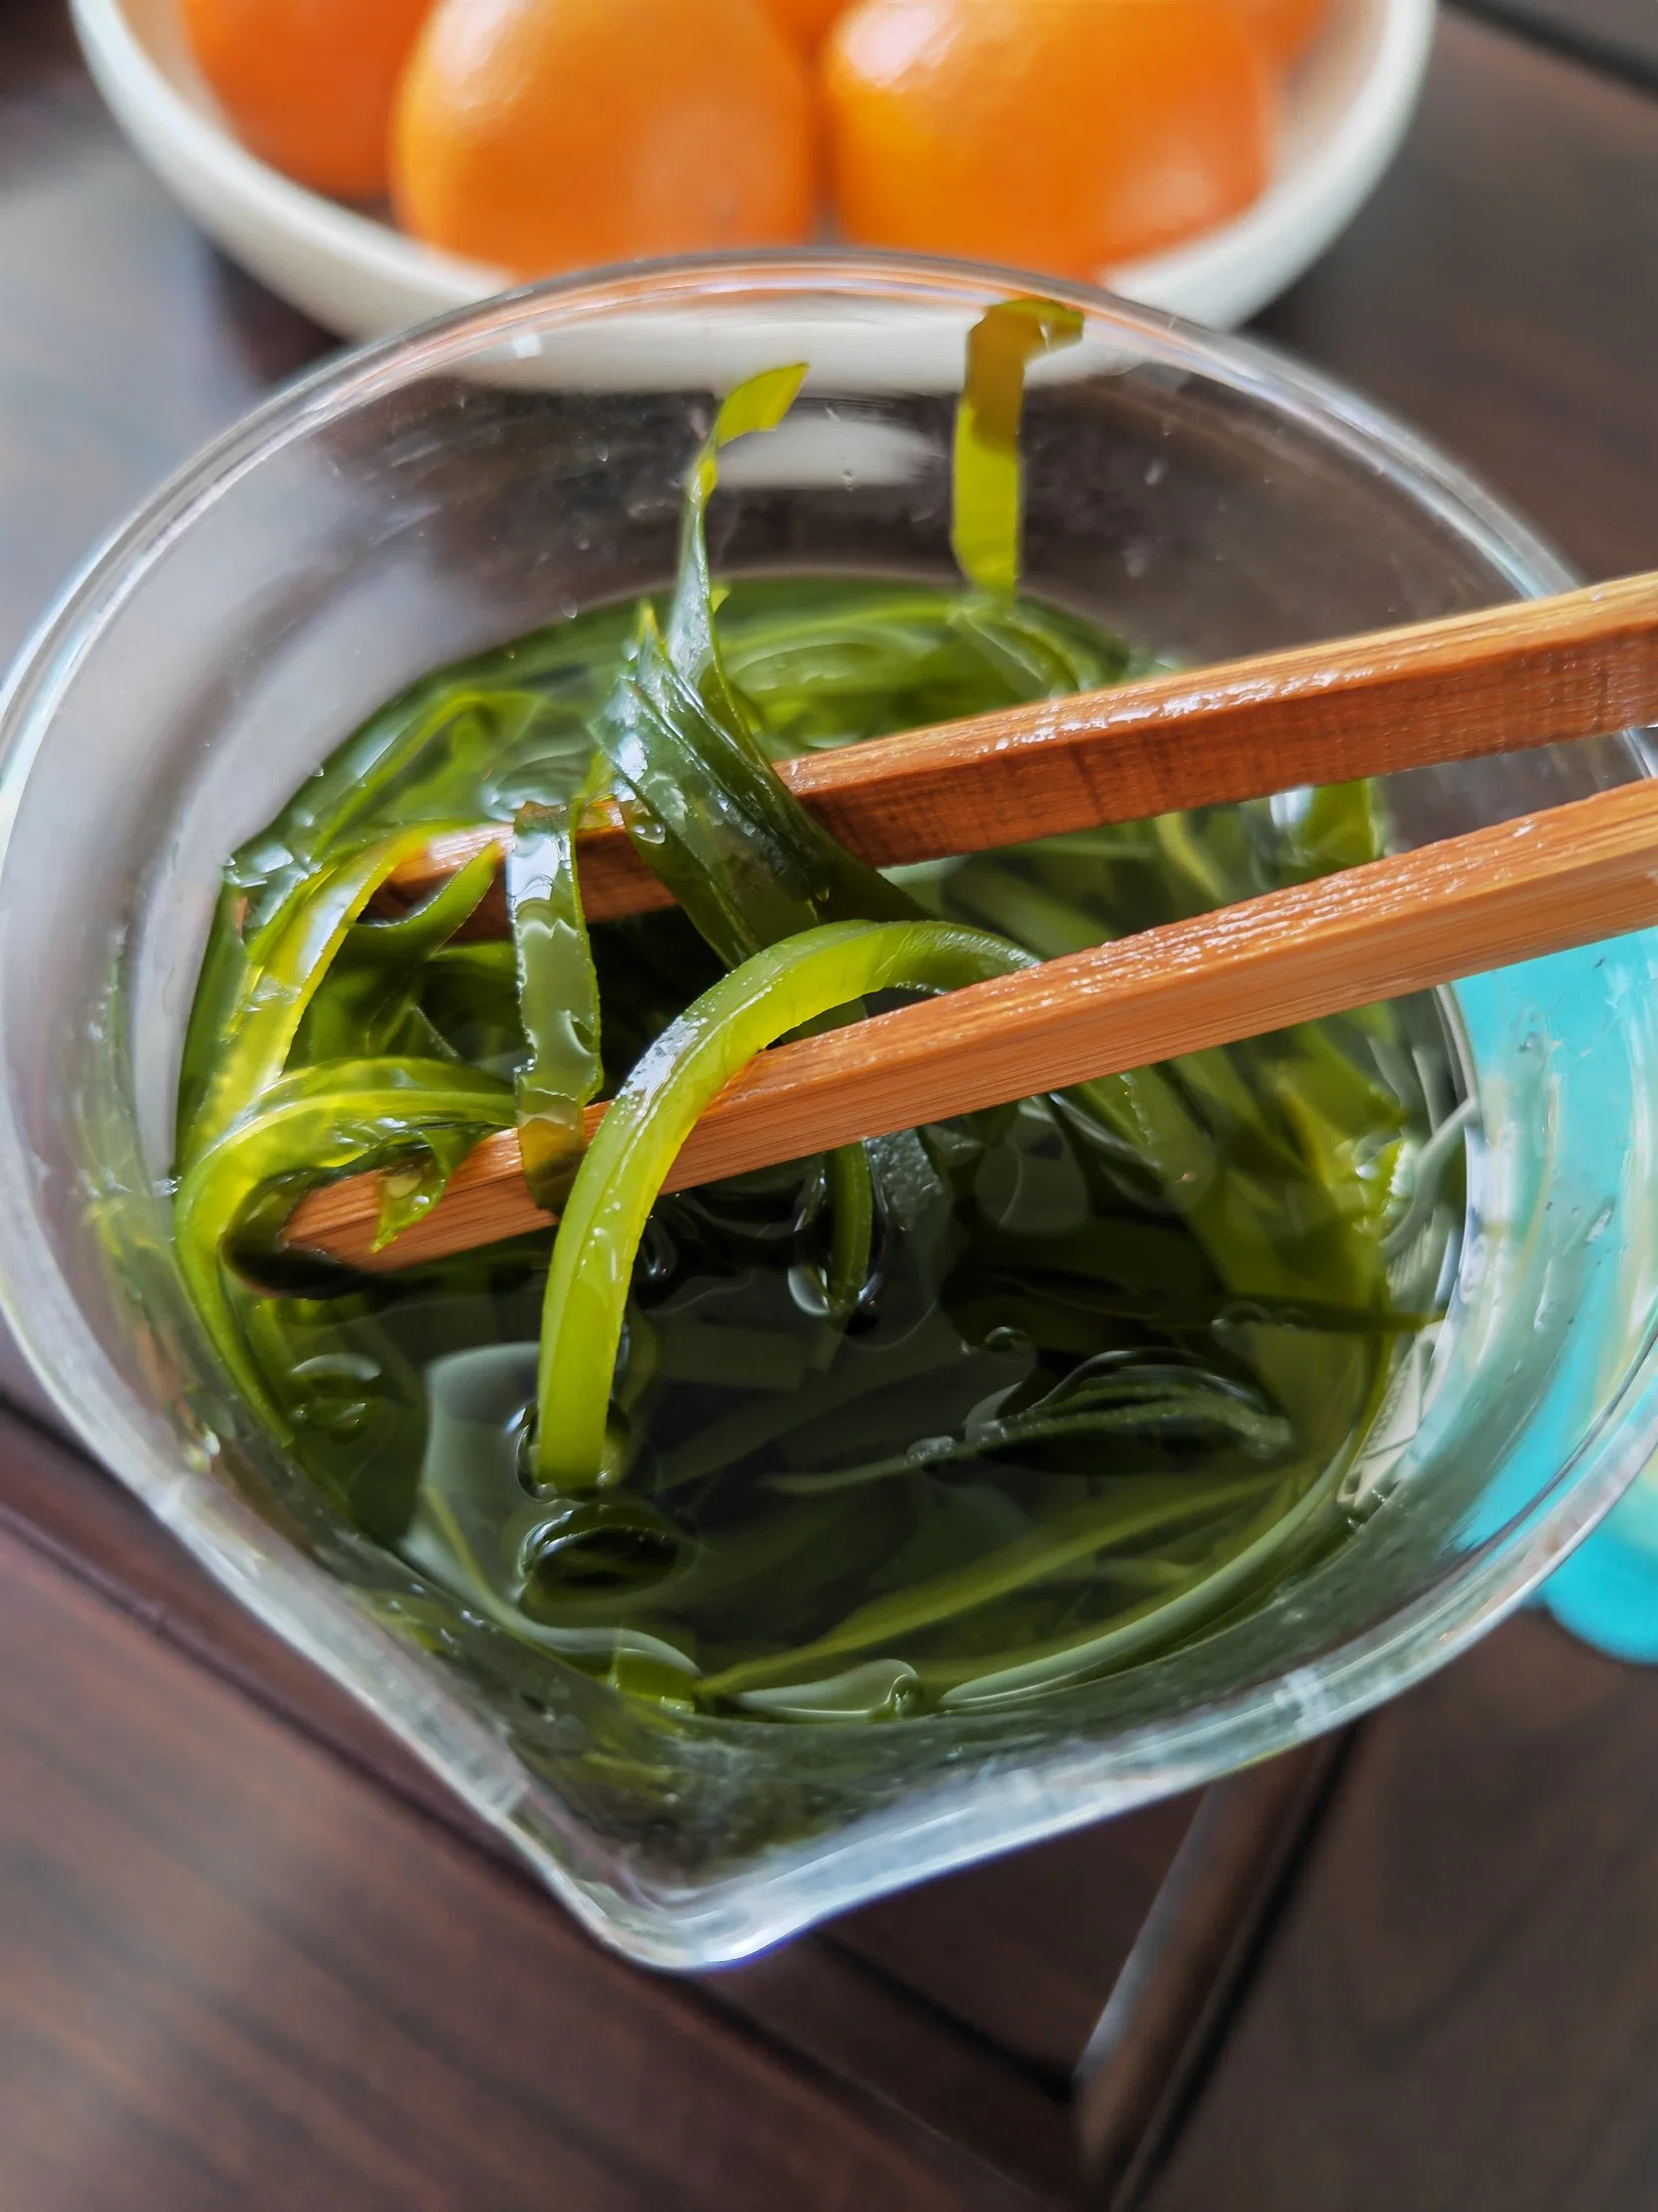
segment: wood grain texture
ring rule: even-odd
[[[322,332],[224,263],[126,148],[80,64],[63,0],[9,0],[0,13],[0,660],[8,659],[48,600],[95,542],[195,448],[331,343]]]
[[[1077,2173],[1065,2078],[1191,1821],[1192,1800],[1170,1802],[852,1915],[831,1933],[697,1983],[699,1998],[820,2072],[824,2127],[876,2132],[971,2207],[1069,2201]],[[655,2051],[652,2008],[667,1985],[598,1960],[551,1904],[437,1791],[424,1802],[421,1770],[400,1776],[401,1750],[366,1744],[373,1725],[206,1582],[137,1507],[60,1447],[8,1425],[0,1429],[0,1606],[53,1681],[40,1726],[80,1744],[74,1717],[89,1693],[140,1769],[158,1753],[146,1700],[165,1713],[155,1790],[171,1797],[173,1730],[189,1737],[200,1768],[179,1817],[197,1821],[205,1775],[213,1797],[198,1847],[233,1868],[239,1855],[222,1831],[250,1771],[291,1798],[291,1759],[267,1772],[266,1729],[343,1768],[329,1804],[367,1789],[384,1806],[371,1831],[321,1815],[341,1859],[385,1868],[379,1829],[432,1813],[507,1886],[524,1892],[533,1943],[513,1939],[513,1974],[547,1976],[549,2005],[640,2012]],[[224,2143],[254,2141],[292,2096],[286,2040],[269,2056],[263,2026],[251,2050],[241,2016],[280,2002],[291,1908],[265,1891],[232,1900],[261,1930],[216,1976],[202,1977],[193,1954],[201,1908],[189,1893],[157,1926],[131,1906],[125,1769],[87,1784],[89,1836],[54,1858],[53,1898],[83,1923],[77,1944],[57,1943],[44,1987],[22,1922],[40,1919],[38,1900],[10,1871],[14,1831],[0,1802],[0,2195],[9,2206],[22,2159],[54,2160],[50,2202],[57,2212],[106,2212],[106,2206],[281,2202],[279,2195],[189,2195],[154,2145],[141,2143],[131,2201],[112,2187],[99,2151],[73,2166],[74,2138],[50,2103],[12,2136],[6,2082],[30,2097],[43,2065],[110,2129],[136,2126],[127,2101],[138,2093],[180,2162],[211,2167]],[[89,2086],[56,2050],[65,2014],[77,2022],[78,2065],[102,2067],[106,2057],[87,2025],[131,1969],[111,1948],[106,1916],[119,1906],[126,1937],[143,1944],[146,2001],[167,2014],[159,2029],[195,2090],[115,2079]],[[98,1636],[72,1669],[14,1596],[20,1537],[41,1577],[66,1567],[117,1616],[119,1692],[112,1701],[88,1683],[107,1662]],[[401,1884],[395,1866],[385,1914],[350,1932],[350,1955],[378,1986],[383,1947],[422,1960],[456,1900],[446,1882]],[[359,2066],[392,2071],[422,2013],[411,2000],[397,2035],[382,2038],[361,2014],[348,2025],[352,2063],[324,2054],[341,2099],[360,2096]],[[330,1916],[357,1912],[355,1888],[334,1894],[335,1869],[306,1858],[290,1869],[295,1884],[321,1891],[308,1908],[306,1945],[330,1959],[342,1948]],[[306,2159],[277,2166],[271,2188],[358,2188],[313,2110]],[[449,2166],[466,2180],[410,2202],[467,2204],[465,2189],[501,2183],[488,2161],[467,2165],[470,2115],[457,2111]],[[729,2177],[732,2204],[771,2207],[770,2179],[720,2161],[722,2114],[715,2105],[710,2160]],[[439,2049],[472,2036],[464,1975],[454,2022],[450,1977],[431,1998],[442,2032],[418,2031]],[[174,1699],[169,1665],[218,1684],[223,1721],[202,1727],[200,1698]],[[38,1804],[41,1794],[0,1693],[6,1773]],[[124,1869],[97,1914],[80,1897],[105,1849]],[[261,1798],[236,1820],[264,1835],[267,1853],[291,1853],[291,1821],[269,1833]],[[193,2067],[198,2043],[236,2046],[235,2074]],[[30,2011],[29,2037],[8,2036],[7,2010],[23,1988]],[[565,1945],[580,1954],[585,1977],[574,1992],[557,1979]],[[586,2115],[602,2156],[610,2114],[601,2095]],[[502,1936],[492,1915],[472,1931],[482,1959]],[[578,2173],[570,2203],[613,2201]],[[678,2207],[689,2200],[665,2183],[637,2201]],[[721,2094],[717,2035],[701,2099]],[[1239,1861],[1246,1874],[1269,1838],[1249,1833]],[[548,2186],[566,2179],[556,2140],[547,2145]],[[382,2095],[373,2127],[402,2122]],[[424,1857],[419,1818],[402,1848]],[[826,2140],[845,2186],[856,2172]],[[30,1697],[29,1670],[13,1669],[19,1696]],[[556,1939],[542,1957],[540,1915]],[[446,2124],[440,2099],[423,2126]],[[266,1712],[243,1708],[247,1688]]]
[[[1275,1765],[1205,1794],[1162,1803],[879,1902],[757,1961],[697,1979],[705,2000],[821,2072],[905,2136],[923,2128],[1044,2197],[1067,2197],[1078,2179],[1078,2142],[1069,2079],[1126,1963],[1134,1959],[1139,2005],[1149,1975],[1159,2004],[1159,2048],[1181,2048],[1228,1978],[1239,1900],[1253,1895],[1277,1842]],[[434,1822],[539,1898],[521,1864],[425,1769],[316,1669],[289,1651],[197,1570],[176,1542],[109,1478],[44,1433],[0,1416],[0,1532],[76,1580],[151,1638],[324,1752],[412,1816]],[[1158,1901],[1201,1804],[1206,1810],[1205,1874],[1216,1893]],[[1119,2148],[1154,2117],[1155,2089],[1136,2106],[1119,2078],[1114,2086]],[[0,1987],[12,1938],[8,1906],[0,1893]],[[228,1731],[217,1753],[235,1767],[243,1749]],[[1150,1913],[1153,1957],[1143,1955]]]
[[[1013,1858],[930,1883],[902,1902],[876,1906],[756,1962],[700,1978],[702,1994],[723,2013],[772,2039],[884,2114],[884,2125],[929,2131],[1043,2194],[1063,2193],[1076,2176],[1076,2150],[1063,2084],[1179,1847],[1197,1800],[1162,1803]],[[283,1645],[215,1585],[127,1492],[48,1434],[0,1415],[0,1530],[73,1578],[165,1647],[234,1690],[417,1817],[435,1822],[538,1897],[542,1893],[496,1834],[478,1825],[458,1799],[345,1693]],[[5,1905],[0,1901],[0,1981],[10,1938]]]
[[[55,2212],[250,2212],[309,2203],[415,2212],[560,2205],[576,2212],[742,2205],[906,2212],[1016,2212],[1030,2197],[941,2145],[908,2145],[716,2017],[692,1993],[605,1958],[549,1903],[371,1788],[0,1536],[0,1719],[9,1785],[0,1799],[0,2203]]]
[[[907,2141],[924,2132],[956,2147],[1045,2203],[1068,2203],[1077,2183],[1078,2161],[1072,2113],[1062,2087],[1038,2076],[1004,2048],[890,1969],[877,1943],[866,1956],[837,1930],[794,1942],[744,1966],[697,1979],[701,1996],[832,2080]],[[985,1955],[982,1928],[947,1899],[957,1955],[982,1964],[970,1985],[999,2018],[1006,1992],[990,1979],[995,1961]],[[1121,1868],[1115,1840],[1096,1830],[1094,1884],[1114,1885]],[[1044,1860],[1040,1850],[1027,1868],[1022,1862],[1007,1886],[1024,1899],[1042,1889]],[[1020,1995],[1026,1991],[1030,1959],[1012,1961]]]
[[[1458,5],[1468,12],[1545,44],[1549,49],[1611,74],[1658,87],[1658,10],[1651,0],[1458,0]]]
[[[1203,1800],[1201,1793],[1147,1806],[1133,1814],[962,1872],[862,1908],[833,1924],[830,1939],[891,1981],[1009,2054],[1064,2095],[1102,2011]]]
[[[1582,1650],[1537,1615],[1524,1615],[1365,1727],[1306,1876],[1211,2084],[1145,2212],[1647,2212],[1658,2199],[1658,1671],[1622,1667]]]
[[[510,1864],[499,1838],[474,1820],[457,1798],[353,1699],[271,1633],[202,1571],[174,1537],[111,1477],[41,1427],[0,1410],[0,1528],[134,1620],[149,1634],[424,1813],[451,1826],[454,1832]]]
[[[1258,322],[1262,333],[1350,381],[1419,425],[1532,517],[1589,576],[1606,576],[1658,565],[1658,411],[1652,404],[1652,363],[1658,359],[1658,101],[1450,10],[1443,12],[1422,106],[1398,160],[1337,247]]]
[[[1658,575],[1647,573],[1530,604],[1513,605],[1033,703],[781,763],[778,775],[833,836],[878,867],[910,864],[1198,807],[1617,732],[1658,719]],[[595,923],[673,903],[658,878],[636,853],[614,802],[588,816],[577,841],[584,907]],[[463,862],[508,843],[510,831],[494,825],[443,836],[391,874],[390,904],[406,911],[431,896]],[[507,929],[501,873],[472,920],[477,935]]]
[[[1120,1974],[1077,2069],[1074,2098],[1089,2201],[1105,2212],[1126,2212],[1178,2128],[1181,2107],[1223,2034],[1228,2007],[1245,1977],[1252,1953],[1291,1880],[1308,1838],[1315,1830],[1351,1738],[1345,1735],[1321,1740],[1239,1774],[1207,1793]]]
[[[1658,922],[1658,784],[1644,780],[1053,961],[760,1054],[720,1093],[691,1132],[666,1181],[681,1189],[1279,1029]],[[481,1142],[433,1210],[380,1253],[372,1248],[380,1214],[380,1175],[347,1177],[308,1196],[292,1216],[287,1241],[373,1271],[390,1271],[546,1226],[524,1183],[515,1132]]]

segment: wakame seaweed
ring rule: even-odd
[[[696,1115],[754,1051],[896,991],[943,990],[1376,855],[1373,794],[1356,785],[1140,823],[881,875],[834,842],[773,772],[780,757],[1121,680],[1133,656],[1080,617],[1017,595],[1025,366],[1076,335],[1075,318],[1039,300],[994,308],[973,333],[957,436],[954,542],[967,585],[809,577],[711,582],[703,528],[723,446],[781,420],[805,372],[784,367],[733,392],[690,465],[679,575],[668,601],[586,613],[416,685],[350,738],[229,866],[181,1068],[175,1242],[201,1319],[243,1397],[339,1512],[501,1631],[669,1711],[840,1723],[1016,1700],[1201,1633],[1346,1533],[1367,1434],[1404,1346],[1435,1315],[1460,1220],[1456,1148],[1432,1140],[1453,1101],[1434,1007],[1384,1006],[667,1198],[662,1179]],[[281,1223],[318,1180],[381,1168],[383,1245],[429,1209],[478,1137],[516,1127],[546,1232],[393,1275],[347,1277],[283,1246]],[[482,856],[414,913],[382,920],[376,894],[435,829],[509,824],[506,937],[470,928],[495,866]],[[608,790],[676,907],[588,927],[575,857],[582,811]],[[589,1149],[581,1109],[613,1100]]]

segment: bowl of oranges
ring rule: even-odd
[[[521,282],[634,259],[829,242],[970,258],[1112,287],[1137,301],[1224,327],[1244,320],[1295,278],[1351,218],[1392,157],[1414,107],[1431,40],[1433,0],[72,0],[92,73],[136,147],[231,257],[334,332],[359,339],[397,330]]]

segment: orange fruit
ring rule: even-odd
[[[243,142],[262,159],[314,189],[350,198],[366,198],[386,190],[388,131],[397,85],[432,0],[183,0],[184,28],[200,70]]]
[[[767,10],[780,29],[809,53],[816,48],[836,18],[846,10],[850,0],[763,0]]]
[[[530,277],[590,264],[698,249],[798,242],[814,227],[816,171],[812,99],[805,61],[754,0],[439,0],[406,74],[393,129],[394,200],[404,226],[432,245]]]
[[[851,239],[868,244],[977,256],[1082,279],[1211,227],[1249,205],[1268,179],[1273,130],[1273,85],[1263,54],[1231,0],[860,0],[831,30],[822,59],[840,222]]]
[[[1252,24],[1272,60],[1280,66],[1286,66],[1300,57],[1324,23],[1329,13],[1329,0],[1236,0],[1247,21]]]

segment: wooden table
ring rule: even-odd
[[[1335,1748],[866,1911],[737,1973],[671,1985],[602,1956],[367,1721],[221,1599],[110,1482],[54,1434],[16,1363],[0,1369],[0,2207],[5,2212],[216,2212],[226,2207],[597,2212],[948,2212],[1080,2201],[1201,2212],[1648,2212],[1658,2200],[1658,1677],[1609,1666],[1528,1615]],[[1658,562],[1658,23],[1649,0],[1490,0],[1444,19],[1425,107],[1400,163],[1350,234],[1262,327],[1422,423],[1511,495],[1590,574]],[[217,260],[124,151],[77,64],[57,0],[0,0],[0,658],[17,642],[69,565],[176,460],[325,345],[321,335]]]

